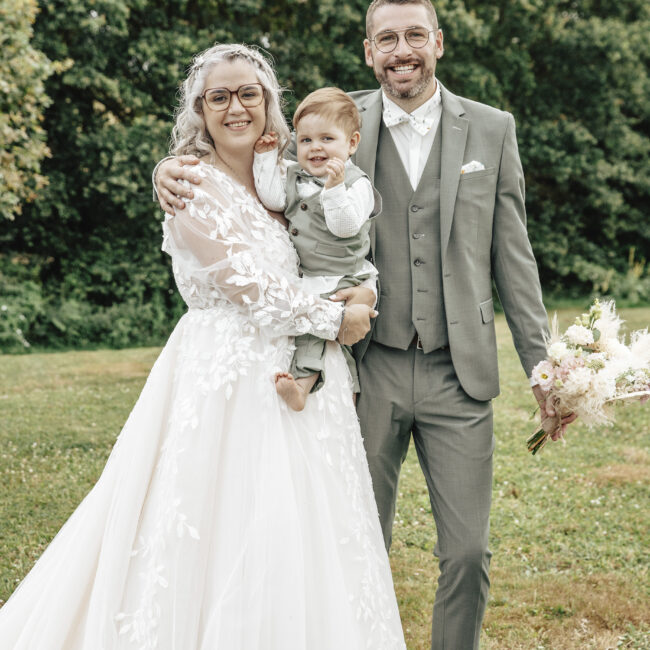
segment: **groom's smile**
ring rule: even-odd
[[[391,68],[396,74],[401,75],[405,75],[410,73],[414,71],[416,67],[416,64],[397,64]]]
[[[420,78],[428,76],[427,72],[432,75],[432,71],[424,64],[426,63],[411,59],[408,61],[399,60],[384,67],[382,79],[378,78],[381,83],[393,83],[398,84],[411,82],[416,78]],[[376,74],[379,74],[376,69]]]

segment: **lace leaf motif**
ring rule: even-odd
[[[308,333],[332,340],[337,336],[342,306],[302,290],[297,273],[297,258],[284,228],[267,214],[261,205],[242,187],[218,170],[201,163],[196,170],[203,178],[201,185],[194,189],[194,198],[174,217],[166,216],[163,248],[174,259],[174,271],[179,290],[190,307],[209,309],[224,301],[233,305],[257,326],[270,330],[277,335],[294,335]]]

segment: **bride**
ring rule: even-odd
[[[301,291],[296,258],[281,217],[268,215],[255,196],[252,173],[253,144],[266,129],[289,136],[280,111],[278,82],[264,56],[242,45],[217,45],[197,57],[183,86],[182,103],[174,130],[175,154],[198,154],[203,160],[194,170],[203,180],[184,210],[165,216],[163,249],[171,255],[176,283],[188,307],[154,366],[144,388],[115,445],[101,477],[0,612],[0,650],[318,650],[405,649],[405,644],[352,397],[350,378],[341,351],[333,339],[346,331],[346,342],[360,339],[369,328],[370,308],[361,304],[345,308]],[[327,339],[326,382],[300,413],[288,410],[275,391],[273,376],[290,365],[293,335],[308,332]],[[218,89],[225,108],[208,111],[205,95]]]

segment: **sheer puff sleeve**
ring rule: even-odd
[[[163,227],[164,235],[163,248],[172,258],[175,277],[182,295],[190,307],[215,308],[225,301],[238,309],[253,325],[278,335],[297,335],[307,333],[326,339],[336,339],[342,316],[342,305],[325,300],[304,291],[298,274],[295,254],[281,225],[273,221],[258,202],[240,185],[218,170],[201,162],[196,171],[202,178],[201,185],[193,187],[194,199],[187,201],[185,210],[176,210],[176,216],[167,215]]]

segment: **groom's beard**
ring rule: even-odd
[[[409,87],[401,89],[398,84],[395,84],[389,80],[385,67],[380,71],[376,71],[376,77],[385,93],[390,97],[401,99],[409,99],[417,97],[425,91],[430,85],[434,76],[434,69],[427,66],[423,60],[415,59],[409,60],[400,60],[391,63],[391,66],[409,64],[414,63],[419,66],[417,69],[420,77],[412,81]]]

